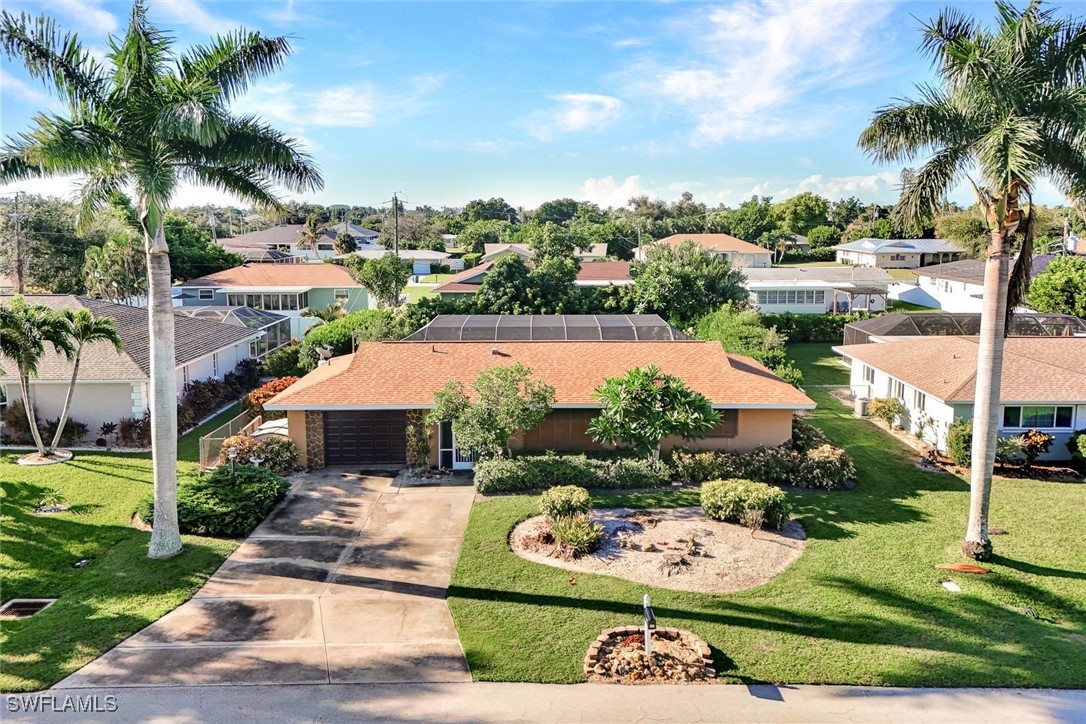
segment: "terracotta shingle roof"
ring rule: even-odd
[[[555,386],[557,406],[595,406],[594,390],[607,378],[621,375],[631,368],[657,364],[663,372],[681,377],[691,389],[699,391],[717,405],[733,407],[811,409],[815,405],[804,393],[786,383],[751,358],[727,354],[718,342],[564,342],[489,342],[423,343],[409,342],[361,343],[349,364],[340,358],[304,378],[265,406],[274,409],[305,409],[407,407],[432,407],[435,393],[449,380],[461,380],[467,389],[482,371],[492,367],[520,363],[532,370],[533,377]]]
[[[622,261],[586,261],[581,263],[581,267],[576,278],[576,282],[601,281],[633,281],[630,272],[630,262]]]
[[[692,241],[707,250],[726,251],[740,253],[763,254],[772,253],[767,249],[727,234],[719,233],[714,234],[702,233],[677,234],[660,239],[652,243],[668,245],[673,248],[677,247],[686,241]]]
[[[434,287],[433,291],[438,293],[447,292],[461,292],[474,293],[478,291],[482,280],[470,281],[484,274],[493,266],[493,262],[484,262],[474,267],[460,272],[452,276],[444,282]]]
[[[343,288],[359,286],[345,268],[336,264],[322,263],[307,264],[247,264],[181,283],[179,287],[235,287],[268,288],[286,287],[295,288],[331,287]]]
[[[856,345],[845,345],[833,348],[840,354],[853,358],[946,402],[973,402],[976,377],[978,346],[976,337],[926,337]],[[1086,337],[1013,337],[1005,340],[1000,398],[1006,402],[1086,402]]]
[[[123,352],[117,352],[109,343],[99,342],[85,348],[81,362],[79,379],[84,381],[141,380],[149,376],[149,334],[147,310],[90,298],[71,295],[27,295],[27,303],[40,304],[55,309],[72,309],[87,308],[97,317],[111,317],[115,320],[119,335],[124,343]],[[194,318],[175,312],[175,359],[178,366],[254,337],[259,331],[201,318]],[[71,364],[62,356],[49,351],[39,366],[38,378],[45,380],[69,380],[71,375]],[[14,368],[8,360],[0,364],[6,373],[0,379],[14,376]]]

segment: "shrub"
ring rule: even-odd
[[[1023,456],[1023,439],[1019,436],[1014,437],[1002,437],[997,439],[995,458],[996,462],[1004,465],[1015,464],[1021,461]]]
[[[228,467],[220,467],[209,475],[179,486],[177,494],[178,521],[181,532],[190,534],[227,537],[240,537],[248,534],[261,522],[289,488],[289,482],[268,470],[247,465],[239,465],[233,471]],[[147,524],[153,523],[154,510],[153,497],[147,497],[136,511]]]
[[[117,433],[118,443],[123,446],[146,447],[150,445],[150,422],[149,413],[145,413],[141,418],[121,418],[117,424]]]
[[[222,445],[219,455],[219,464],[226,464],[230,462],[228,454],[231,447],[237,448],[237,456],[235,460],[235,464],[247,464],[250,458],[256,453],[258,446],[258,441],[247,435],[234,435],[224,439]]]
[[[757,448],[748,455],[740,457],[744,477],[762,482],[778,484],[791,484],[795,478],[801,462],[801,456],[795,452],[779,447],[762,446]]]
[[[488,494],[517,491],[546,489],[561,485],[574,485],[582,487],[624,489],[658,487],[667,484],[671,478],[671,471],[664,463],[632,458],[594,459],[582,454],[561,455],[549,453],[542,455],[532,455],[484,460],[476,463],[474,471],[475,488],[481,493]]]
[[[844,450],[829,444],[824,444],[805,453],[793,482],[796,486],[814,488],[833,489],[841,487],[849,480],[855,477],[855,467],[851,456]]]
[[[589,509],[590,499],[588,491],[582,487],[573,485],[555,486],[544,491],[540,499],[540,512],[553,522],[563,518],[569,518],[581,513],[585,513]]]
[[[603,488],[629,489],[661,487],[668,484],[672,478],[671,470],[663,461],[634,458],[616,458],[611,460],[601,461],[597,469],[599,478],[595,486]]]
[[[27,445],[33,443],[30,425],[23,399],[10,402],[4,409],[0,419],[3,424],[4,435],[9,444],[18,445]]]
[[[793,417],[792,426],[792,448],[802,453],[825,444],[829,442],[822,432],[806,421],[798,417]]]
[[[685,449],[676,449],[671,453],[670,462],[678,479],[686,482],[701,483],[709,480],[734,478],[742,475],[742,469],[738,456],[732,453],[723,451],[701,451]]]
[[[1068,450],[1074,463],[1080,468],[1086,466],[1086,429],[1080,429],[1073,432],[1066,444]]]
[[[779,314],[763,314],[761,318],[763,326],[776,328],[777,332],[784,335],[789,344],[812,342],[827,342],[840,343],[843,338],[843,331],[845,324],[870,317],[868,313],[844,314],[795,314],[786,312]]]
[[[949,425],[947,430],[946,453],[958,466],[967,467],[971,464],[973,424],[972,420],[964,421],[958,419]]]
[[[872,416],[884,421],[888,427],[893,427],[895,421],[899,419],[905,412],[905,407],[899,399],[895,398],[874,398],[868,404],[868,413]]]
[[[273,353],[266,358],[264,364],[266,373],[274,377],[302,376],[305,372],[299,364],[301,348],[293,339],[292,344],[282,348]]]
[[[279,378],[272,380],[249,392],[246,399],[246,406],[253,414],[263,414],[264,410],[263,405],[279,393],[285,390],[298,381],[299,377],[289,376]]]
[[[465,270],[477,266],[480,262],[482,254],[478,253],[465,253],[462,257]]]
[[[1035,429],[1031,429],[1020,435],[1021,443],[1021,451],[1024,459],[1023,466],[1026,470],[1030,469],[1040,455],[1048,452],[1055,440],[1053,436],[1049,434],[1041,432]]]
[[[741,479],[709,481],[702,486],[700,496],[702,509],[708,517],[717,520],[740,523],[747,525],[754,519],[760,519],[759,523],[778,529],[782,528],[789,518],[790,506],[786,494],[779,489],[767,484]]]
[[[272,435],[260,440],[256,446],[253,455],[263,460],[261,466],[277,474],[284,475],[292,473],[296,468],[299,455],[298,449],[290,439],[276,435]]]
[[[596,549],[603,535],[604,530],[602,524],[590,522],[584,514],[560,518],[552,520],[552,532],[556,541],[567,548],[574,557],[586,554]]]
[[[311,328],[302,341],[298,354],[300,367],[306,371],[314,369],[317,365],[317,348],[325,346],[331,347],[333,355],[337,356],[351,353],[356,342],[367,341],[386,341],[402,339],[415,330],[409,324],[405,311],[396,309],[381,309],[377,310],[358,310],[336,320]]]

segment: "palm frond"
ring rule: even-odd
[[[155,129],[165,138],[188,140],[204,146],[210,145],[223,138],[229,120],[220,101],[219,92],[213,83],[205,80],[187,81],[175,76],[166,76],[163,80],[154,121]]]
[[[1042,130],[1038,121],[1033,118],[1007,114],[982,137],[977,145],[976,158],[984,184],[994,189],[1008,188],[1015,180],[1028,188],[1032,188],[1041,163],[1039,151],[1042,141]]]
[[[937,214],[949,191],[953,189],[963,177],[970,159],[968,148],[949,147],[938,152],[915,173],[909,183],[902,189],[899,202],[894,208],[893,215],[904,225],[910,225],[919,220],[932,218]]]
[[[972,121],[950,104],[944,96],[933,89],[921,87],[922,101],[901,100],[878,110],[870,125],[861,134],[858,145],[878,162],[907,162],[917,158],[929,150],[946,144],[961,145],[969,143],[974,132]]]
[[[25,13],[16,16],[4,10],[0,15],[0,46],[9,58],[19,58],[31,76],[52,87],[68,103],[100,103],[106,94],[106,78],[103,68],[88,51],[84,50],[76,33],[60,33],[52,19],[43,16],[35,18]]]
[[[1031,201],[1025,222],[1016,233],[1021,235],[1021,242],[1018,255],[1011,270],[1008,285],[1008,292],[1006,312],[1006,323],[1005,330],[1010,330],[1016,308],[1024,302],[1029,290],[1036,225],[1035,208]]]
[[[109,129],[94,125],[43,113],[34,116],[32,129],[9,139],[5,145],[4,156],[19,156],[28,164],[39,167],[43,174],[77,174],[102,163],[108,162],[113,150],[113,139]]]
[[[188,80],[208,81],[221,90],[223,100],[229,101],[244,93],[255,79],[267,76],[281,68],[292,49],[286,37],[268,37],[254,31],[238,30],[231,33],[214,38],[210,44],[196,46],[182,56],[179,62],[182,77]]]
[[[144,0],[134,0],[128,28],[121,38],[110,37],[110,51],[108,56],[114,67],[114,88],[127,96],[153,97],[158,80],[166,74],[166,66],[171,60],[172,38],[148,22]]]
[[[110,199],[111,195],[122,188],[125,180],[124,175],[118,170],[108,169],[99,169],[84,183],[79,192],[77,219],[76,227],[79,232],[87,229],[94,220],[95,212]]]
[[[262,176],[243,166],[218,166],[195,164],[187,164],[179,169],[182,178],[200,184],[206,185],[236,196],[243,201],[256,206],[265,207],[279,210],[283,208],[281,200],[275,194],[274,185]]]

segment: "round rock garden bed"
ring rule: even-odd
[[[691,632],[672,628],[659,628],[651,634],[651,653],[644,652],[644,633],[637,626],[606,629],[590,647],[585,658],[583,672],[587,681],[601,683],[689,683],[714,680],[716,676],[710,649],[702,639]]]
[[[605,531],[598,547],[594,552],[572,559],[563,556],[562,548],[554,543],[544,516],[531,517],[517,525],[510,535],[510,547],[517,555],[532,561],[573,571],[611,575],[658,588],[707,593],[728,594],[762,585],[778,575],[802,554],[806,541],[805,533],[797,521],[790,521],[779,531],[748,528],[740,525],[712,520],[697,506],[668,509],[635,510],[629,509],[595,509],[588,514],[591,520],[602,525]]]

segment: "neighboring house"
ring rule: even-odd
[[[838,346],[834,348],[851,366],[850,386],[853,396],[861,399],[898,398],[906,408],[904,427],[914,432],[921,420],[931,420],[926,440],[945,451],[947,428],[955,419],[971,420],[977,369],[978,342],[976,337],[947,336],[905,339],[876,343]],[[1031,428],[1054,435],[1056,440],[1045,459],[1065,459],[1069,456],[1065,444],[1075,429],[1086,427],[1086,337],[1011,337],[1005,340],[1000,397],[1000,436],[1016,436]]]
[[[937,239],[889,239],[863,238],[852,242],[835,245],[837,263],[884,268],[916,268],[960,260],[965,254],[961,249],[949,241]]]
[[[369,295],[366,289],[357,283],[344,267],[329,263],[314,264],[256,264],[240,266],[177,284],[182,306],[217,307],[248,307],[276,312],[290,318],[291,336],[301,339],[306,329],[318,321],[301,315],[308,309],[323,309],[332,304],[339,304],[347,312],[370,308]]]
[[[743,284],[749,292],[751,304],[766,313],[815,313],[865,311],[877,312],[886,310],[888,288],[895,280],[883,269],[859,267],[800,267],[784,266],[772,268],[750,268],[742,270],[745,277]]]
[[[797,252],[802,254],[806,254],[810,252],[811,246],[808,237],[798,234],[792,234],[791,238],[785,241],[785,246],[787,250]]]
[[[917,303],[926,304],[949,312],[970,313],[981,313],[983,305],[984,260],[964,259],[959,261],[930,266],[916,272],[918,292],[908,299]],[[1031,279],[1044,272],[1055,257],[1051,255],[1041,255],[1032,258]],[[919,295],[923,295],[924,300],[917,299]]]
[[[742,268],[754,268],[771,267],[773,262],[773,251],[726,234],[718,233],[712,234],[696,233],[694,234],[676,234],[639,247],[635,251],[635,259],[642,262],[646,259],[648,248],[654,245],[664,245],[675,248],[687,241],[692,241],[705,250],[725,258],[732,266]]]
[[[433,266],[447,266],[451,269],[463,269],[463,259],[452,259],[448,252],[424,249],[401,249],[398,253],[399,258],[412,266],[412,275],[423,276],[433,273]],[[350,254],[337,256],[337,260],[355,256],[367,259],[378,259],[393,251],[381,247],[371,249],[362,248]]]
[[[882,315],[846,324],[844,328],[844,345],[898,341],[903,337],[954,336],[979,336],[981,317],[979,313],[952,313],[933,311],[929,312],[901,312]],[[1058,314],[1016,313],[1006,336],[1041,337],[1086,336],[1086,321],[1073,316]]]
[[[210,306],[205,307],[180,305],[175,307],[175,312],[194,318],[207,319],[226,324],[242,327],[259,332],[258,338],[250,342],[249,356],[260,360],[268,355],[289,344],[292,338],[290,318],[282,314],[248,307]]]
[[[345,225],[342,223],[325,229],[324,233],[313,244],[306,244],[302,241],[305,233],[305,226],[300,224],[276,226],[218,241],[225,249],[239,253],[238,249],[251,249],[255,248],[281,252],[310,261],[321,261],[337,256],[335,241],[339,231],[345,230],[355,238],[359,248],[384,248],[375,242],[377,232],[350,224]]]
[[[302,464],[312,468],[344,464],[405,465],[407,424],[418,424],[434,404],[434,396],[448,381],[457,380],[468,386],[486,369],[520,363],[531,370],[533,378],[554,386],[556,399],[550,416],[537,428],[516,434],[510,445],[517,451],[579,451],[604,449],[586,431],[599,406],[594,391],[605,379],[622,375],[630,369],[655,364],[664,372],[682,378],[689,387],[705,395],[722,414],[722,422],[702,440],[687,443],[677,438],[663,441],[665,449],[677,446],[748,451],[760,445],[778,445],[790,440],[793,412],[815,406],[804,393],[781,380],[754,359],[726,353],[719,343],[676,338],[673,333],[662,337],[666,323],[652,315],[505,316],[453,317],[448,328],[460,330],[447,341],[360,343],[353,355],[335,358],[265,404],[265,409],[286,412],[290,437],[302,454]],[[448,422],[432,430],[431,464],[453,469],[471,467],[471,460],[458,451]],[[617,341],[614,336],[623,331],[627,340],[649,337],[647,341]],[[440,327],[450,321],[439,316],[431,324]],[[571,328],[576,328],[575,341],[569,341]]]
[[[529,244],[515,243],[484,244],[484,253],[480,261],[493,261],[510,254],[516,254],[526,261],[531,259],[532,253]],[[608,247],[606,243],[593,244],[589,249],[574,249],[574,257],[583,262],[601,260],[607,256]]]
[[[620,286],[634,283],[630,273],[630,262],[587,261],[581,263],[581,267],[574,281],[574,286],[581,287],[616,285]],[[486,275],[493,266],[493,262],[484,262],[474,267],[456,274],[432,289],[443,299],[460,299],[477,293]]]
[[[72,418],[87,424],[94,438],[101,423],[141,417],[149,406],[149,330],[147,309],[73,295],[27,295],[26,302],[56,309],[89,309],[94,315],[114,318],[125,349],[119,353],[107,342],[93,343],[84,350],[70,413]],[[185,315],[175,311],[175,359],[179,398],[187,382],[212,378],[221,379],[240,362],[250,357],[250,345],[261,337],[260,330]],[[59,418],[72,373],[72,362],[50,350],[39,365],[37,377],[31,380],[31,392],[40,420]],[[16,369],[12,361],[0,356],[0,406],[21,398]]]

